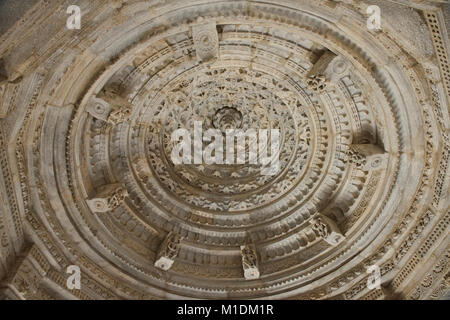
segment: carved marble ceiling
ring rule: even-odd
[[[449,7],[444,1],[361,1],[295,0],[237,1],[195,0],[184,1],[94,0],[64,1],[40,0],[0,37],[0,294],[5,299],[165,299],[170,298],[235,299],[440,299],[449,293],[449,112],[450,73],[448,32],[445,25]],[[275,175],[264,175],[260,165],[175,165],[169,156],[173,146],[170,133],[181,126],[192,127],[195,121],[202,121],[205,127],[238,127],[244,129],[280,129],[280,171]],[[82,11],[81,30],[67,30],[67,6],[77,4]],[[381,7],[382,30],[371,31],[366,27],[368,5]],[[66,287],[70,265],[81,269],[81,288],[73,290]],[[379,266],[381,287],[369,290],[367,267]]]

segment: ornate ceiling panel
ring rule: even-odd
[[[440,299],[448,293],[449,221],[449,43],[441,1],[305,1],[137,1],[75,1],[82,13],[81,29],[69,30],[66,25],[68,2],[41,0],[0,38],[0,200],[0,273],[2,297],[13,299],[159,299],[174,298],[255,299]],[[174,130],[197,127],[200,131],[233,129],[279,131],[279,169],[268,175],[266,164],[247,160],[231,164],[196,162],[181,165],[172,159]],[[373,3],[381,7],[382,29],[374,32],[367,28],[367,7]],[[81,289],[70,289],[66,284],[73,266],[81,271]],[[372,266],[378,269],[382,284],[375,289],[367,285]],[[257,143],[250,138],[243,145],[248,150]]]

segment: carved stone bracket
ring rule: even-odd
[[[88,107],[87,108],[87,112],[95,118],[106,122],[111,111],[111,107],[110,106],[105,100],[95,97],[93,97]]]
[[[312,90],[316,92],[321,92],[325,90],[329,84],[332,84],[336,83],[346,75],[348,74],[349,68],[349,62],[341,56],[339,56],[334,53],[330,51],[325,51],[312,67],[309,71],[306,76],[306,80],[308,87]]]
[[[113,125],[116,125],[127,120],[131,114],[131,103],[116,93],[112,90],[104,90],[97,96],[92,98],[86,110],[95,118],[109,123]]]
[[[207,61],[218,57],[219,53],[219,44],[218,35],[215,23],[209,23],[207,24],[198,25],[193,27],[193,39],[196,52],[198,60],[203,61]]]
[[[376,170],[386,168],[387,164],[388,154],[384,152],[384,150],[378,146],[371,144],[354,144],[350,145],[348,153],[349,157],[349,161],[355,165],[358,168],[364,171]]]
[[[127,107],[120,108],[122,109],[112,111],[109,115],[107,122],[113,125],[116,125],[123,122],[127,121],[131,114],[131,108]]]
[[[169,270],[172,266],[177,255],[178,255],[180,247],[180,243],[181,239],[179,235],[170,232],[160,246],[159,252],[156,260],[154,266],[165,271]]]
[[[315,233],[318,236],[324,239],[328,243],[333,246],[338,244],[344,239],[343,235],[336,224],[332,220],[327,217],[323,215],[319,215],[311,220],[311,228]]]
[[[309,71],[307,75],[307,81],[308,87],[312,90],[317,92],[321,92],[325,90],[329,82],[336,81],[339,76],[345,73],[347,68],[347,64],[337,55],[330,51],[325,51]]]
[[[244,272],[244,275],[245,279],[249,280],[258,279],[260,276],[260,272],[258,267],[257,254],[254,245],[250,245],[248,244],[240,247],[241,251],[242,260],[242,264]]]
[[[127,192],[118,184],[110,184],[105,186],[98,192],[96,196],[86,201],[91,210],[96,213],[102,213],[111,211],[120,206],[123,201],[127,195]]]

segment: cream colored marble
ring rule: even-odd
[[[443,1],[374,1],[284,0],[252,1],[168,0],[78,1],[82,12],[81,30],[66,29],[67,8],[58,2],[41,0],[0,37],[0,296],[7,299],[162,299],[185,298],[218,299],[439,299],[448,295],[449,221],[449,45]],[[172,148],[171,133],[180,127],[193,128],[196,121],[203,121],[203,128],[277,129],[281,131],[280,170],[276,175],[262,175],[263,165],[175,165],[170,158]],[[370,4],[381,6],[382,30],[368,31],[366,9]],[[66,287],[67,266],[78,265],[83,273],[81,290],[71,290]],[[382,288],[369,290],[367,267],[379,266]]]

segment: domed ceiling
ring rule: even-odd
[[[125,1],[72,1],[81,8],[81,29],[70,30],[66,27],[68,1],[41,0],[0,37],[0,142],[1,146],[0,271],[2,297],[12,299],[160,299],[185,298],[218,299],[440,299],[449,292],[449,220],[449,91],[448,32],[445,25],[449,7],[438,1],[288,1]],[[178,164],[170,157],[175,146],[171,134],[179,128],[194,128],[200,122],[203,132],[209,129],[276,130],[279,134],[279,170],[265,175],[266,164],[245,162],[234,164],[198,163]],[[368,5],[381,7],[382,30],[368,30]],[[73,265],[81,269],[81,288],[73,290],[65,285]],[[369,268],[377,267],[382,283],[375,289],[368,287]]]

